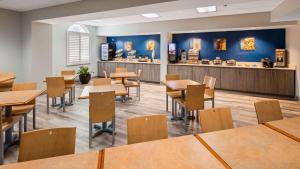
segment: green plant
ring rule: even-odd
[[[89,71],[89,67],[85,66],[81,66],[78,71],[77,74],[82,75],[89,75],[93,73],[94,72]]]

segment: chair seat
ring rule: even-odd
[[[31,112],[31,111],[34,107],[36,105],[32,104],[27,104],[29,105],[24,105],[12,106],[12,114],[15,115],[25,114]]]
[[[0,92],[4,92],[11,91],[11,88],[0,88]]]
[[[213,100],[215,98],[212,96],[210,96],[206,94],[204,96],[204,100]]]
[[[125,83],[125,87],[136,87],[140,86],[140,83],[136,81],[128,81]]]
[[[75,86],[75,84],[65,84],[65,88],[68,89],[74,88]]]
[[[5,131],[10,128],[19,121],[22,117],[23,116],[12,116],[11,118],[7,118],[3,119],[2,126],[2,131]]]
[[[171,92],[167,92],[167,95],[172,98],[180,98],[182,94],[181,91],[173,91]]]

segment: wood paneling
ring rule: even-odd
[[[251,68],[229,67],[210,67],[206,66],[184,65],[168,65],[168,73],[173,73],[180,74],[183,79],[190,79],[202,83],[205,75],[216,77],[216,88],[221,89],[237,91],[258,93],[284,96],[295,97],[295,70],[287,69],[273,69]]]
[[[140,68],[142,71],[141,79],[142,81],[153,82],[160,82],[160,66],[159,64],[139,63],[128,63],[110,62],[98,62],[98,76],[102,77],[104,76],[103,71],[104,70],[106,70],[108,74],[115,72],[116,67],[123,67],[127,68],[127,71],[130,72],[137,72]]]

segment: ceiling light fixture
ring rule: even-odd
[[[159,17],[159,15],[155,13],[145,13],[147,14],[142,14],[143,17],[148,18],[155,18]]]
[[[209,6],[205,7],[202,7],[196,8],[199,13],[215,12],[217,11],[217,7],[215,6]]]

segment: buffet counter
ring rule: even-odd
[[[174,73],[180,75],[182,79],[191,79],[199,82],[203,82],[204,76],[209,75],[213,76],[217,78],[216,84],[216,88],[219,89],[247,92],[266,94],[293,97],[295,96],[295,79],[296,69],[291,67],[289,68],[272,68],[254,67],[236,66],[216,65],[194,64],[168,64],[168,73],[170,74]]]
[[[103,72],[104,70],[109,74],[113,72],[115,72],[116,67],[123,67],[127,68],[128,71],[133,72],[137,72],[138,68],[142,70],[141,80],[143,81],[150,82],[160,82],[160,63],[148,62],[127,61],[98,61],[98,76],[103,77],[104,77],[104,73]]]

